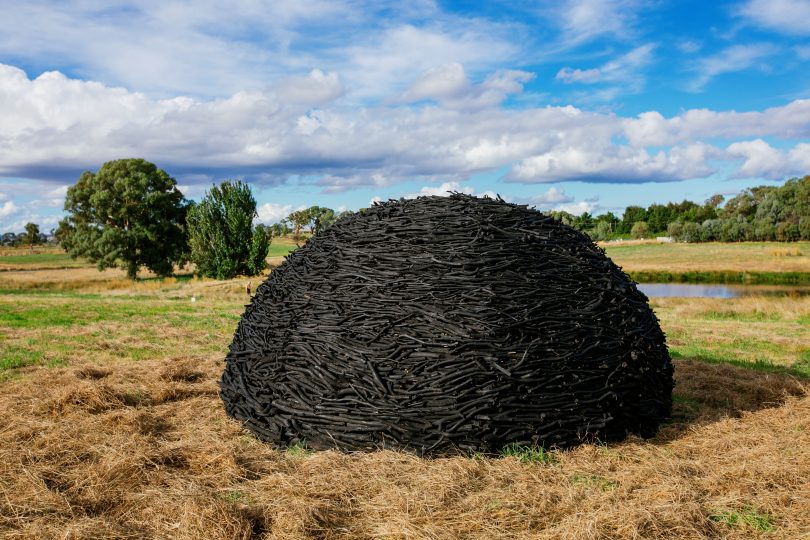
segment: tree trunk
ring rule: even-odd
[[[132,280],[135,280],[137,276],[138,264],[134,261],[130,260],[127,264],[127,277]]]

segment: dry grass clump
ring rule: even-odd
[[[105,367],[78,363],[66,369],[27,368],[19,379],[2,382],[0,429],[0,538],[192,538],[197,539],[370,538],[799,538],[810,532],[810,389],[801,380],[723,365],[677,360],[675,418],[652,440],[631,439],[616,445],[587,444],[569,451],[551,451],[551,460],[521,460],[517,457],[461,456],[427,459],[392,451],[358,454],[273,449],[257,441],[224,415],[217,393],[217,380],[222,368],[220,355],[115,363]]]
[[[778,257],[795,257],[803,255],[801,251],[798,247],[782,247],[780,248],[773,249],[768,252],[773,256]]]

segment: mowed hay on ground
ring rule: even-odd
[[[554,451],[538,462],[508,458],[468,456],[423,459],[390,450],[366,454],[312,453],[299,448],[282,452],[260,443],[225,416],[216,389],[223,362],[219,355],[114,363],[104,368],[90,362],[66,368],[29,368],[20,378],[2,383],[0,430],[0,536],[7,538],[709,538],[797,538],[810,533],[810,403],[807,386],[793,377],[761,373],[731,366],[676,360],[677,387],[674,419],[651,441],[635,439],[616,445],[588,444],[569,451]]]
[[[226,348],[244,305],[247,279],[224,282],[192,281],[145,281],[111,290],[90,272],[69,291],[60,291],[55,270],[53,285],[34,292],[23,282],[7,283],[0,302],[0,356],[18,355],[20,368],[0,370],[0,538],[564,538],[810,538],[810,401],[808,379],[781,373],[687,360],[691,356],[715,361],[756,360],[763,354],[743,352],[755,343],[776,366],[793,366],[809,357],[810,307],[804,298],[711,300],[655,299],[652,303],[679,359],[675,360],[674,416],[654,440],[605,445],[591,444],[547,456],[517,451],[526,459],[471,456],[429,459],[388,451],[359,455],[307,451],[298,447],[281,452],[257,441],[225,415],[217,393]],[[765,347],[771,336],[781,344],[774,350]],[[80,270],[58,270],[65,280]]]

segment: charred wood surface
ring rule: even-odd
[[[496,451],[509,443],[569,446],[587,439],[616,440],[631,432],[649,437],[670,413],[673,382],[671,362],[658,321],[638,287],[584,235],[533,209],[497,200],[458,195],[386,202],[341,220],[291,254],[256,291],[237,328],[220,385],[226,411],[262,439],[282,446],[302,442],[312,447],[357,450],[408,448],[419,452]]]

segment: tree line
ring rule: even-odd
[[[175,178],[143,159],[123,159],[105,163],[97,172],[86,171],[68,191],[64,207],[67,214],[52,235],[71,257],[84,257],[100,268],[123,267],[130,278],[135,279],[140,268],[144,266],[159,276],[169,275],[177,268],[193,262],[199,274],[223,280],[238,275],[256,275],[264,271],[272,237],[291,234],[297,242],[307,232],[316,234],[350,212],[336,212],[329,208],[314,206],[294,211],[278,223],[268,226],[253,223],[257,217],[257,205],[248,184],[237,180],[229,180],[211,188],[199,203],[187,200],[179,190]],[[667,235],[678,241],[691,242],[714,241],[787,241],[810,240],[810,176],[788,180],[782,187],[761,186],[748,189],[726,201],[722,195],[714,195],[701,204],[686,200],[679,203],[653,204],[648,207],[628,206],[620,218],[611,212],[595,216],[586,212],[578,216],[563,211],[550,211],[550,215],[587,234],[595,241],[629,237],[642,238]],[[35,223],[28,223],[23,234],[5,233],[0,238],[3,244],[34,246],[47,238]]]
[[[727,200],[721,195],[714,195],[701,204],[686,200],[679,203],[653,204],[647,207],[628,206],[620,218],[611,212],[595,216],[586,213],[576,216],[566,212],[554,211],[548,213],[567,224],[587,234],[595,241],[623,238],[647,238],[659,236],[670,236],[674,241],[690,242],[791,241],[810,240],[810,176],[788,180],[782,186],[760,186],[750,188]]]
[[[99,269],[118,267],[125,269],[129,278],[135,279],[142,266],[159,276],[172,275],[174,268],[193,263],[198,274],[218,279],[227,279],[240,275],[259,275],[266,267],[270,244],[274,235],[293,234],[298,241],[305,232],[316,233],[329,226],[342,215],[329,208],[315,206],[295,211],[280,223],[269,226],[254,223],[257,217],[257,204],[249,186],[240,180],[227,180],[207,191],[199,203],[185,199],[173,177],[155,165],[142,159],[123,159],[105,163],[97,172],[85,171],[76,183],[68,189],[64,207],[67,214],[54,232],[54,236],[72,258],[83,257],[96,264]]]
[[[28,246],[32,248],[36,245],[44,244],[49,240],[48,236],[40,232],[39,225],[29,221],[24,227],[24,232],[20,233],[8,232],[0,234],[0,245],[9,246]]]

